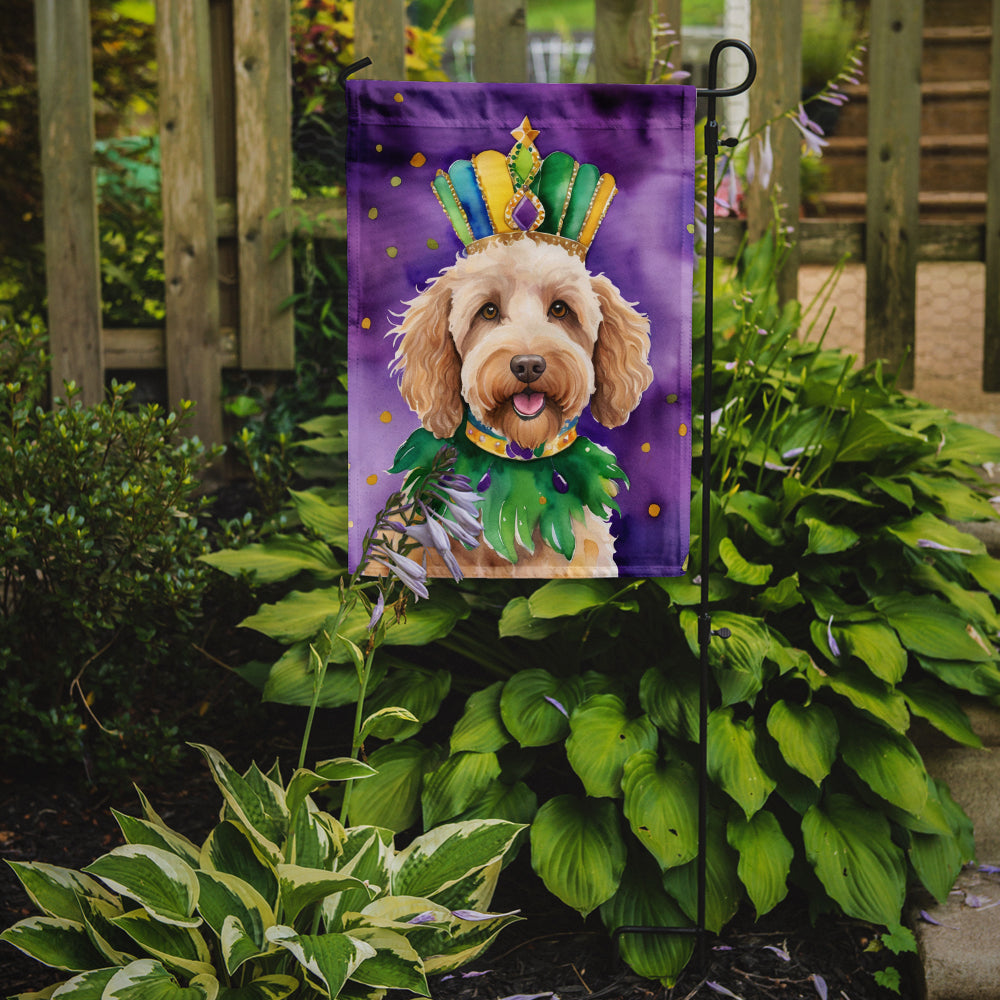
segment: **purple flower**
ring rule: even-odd
[[[970,555],[972,550],[948,546],[929,539],[921,538],[917,540],[917,546],[921,548],[925,548]]]
[[[452,915],[462,920],[473,922],[485,921],[500,917],[513,916],[518,914],[521,910],[516,910],[505,913],[488,913],[465,909],[451,910]]]
[[[418,925],[433,922],[436,920],[436,914],[432,911],[425,911],[415,916],[406,922],[409,924]]]
[[[705,985],[711,990],[724,996],[734,998],[734,1000],[741,1000],[743,999],[724,986],[716,982],[710,981],[706,981]]]
[[[393,550],[383,543],[379,543],[372,547],[372,559],[384,566],[418,597],[428,598],[429,594],[426,585],[426,569],[415,561]]]
[[[772,945],[765,945],[763,950],[768,950],[772,952],[784,961],[789,963],[790,959],[790,954],[786,949]]]
[[[822,149],[829,143],[822,137],[824,134],[822,128],[808,116],[802,104],[800,102],[797,114],[789,113],[790,119],[801,134],[808,152],[818,156],[822,156]]]
[[[824,978],[817,974],[813,974],[810,978],[812,979],[814,987],[821,1000],[827,1000],[828,994],[828,988]]]
[[[770,185],[774,162],[774,156],[771,141],[771,126],[767,125],[762,136],[757,137],[757,142],[751,145],[747,171],[747,181],[752,184],[756,181],[765,191]]]
[[[558,700],[551,696],[545,695],[543,699],[552,705],[562,714],[568,718],[569,714],[566,709]]]
[[[367,629],[370,632],[374,630],[381,619],[384,612],[385,605],[384,594],[379,589],[378,597],[368,624]]]
[[[839,645],[834,637],[832,630],[833,617],[832,613],[828,621],[827,633],[828,645],[833,656],[839,658],[841,655],[841,651]]]

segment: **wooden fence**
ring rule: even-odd
[[[196,432],[204,441],[222,441],[221,369],[277,371],[293,367],[293,317],[282,305],[292,291],[291,254],[280,248],[291,236],[291,184],[289,0],[157,0],[157,17],[166,286],[165,329],[109,330],[101,326],[87,0],[36,0],[50,329],[54,386],[73,378],[87,401],[100,399],[108,369],[166,369],[169,402],[187,398],[198,402]],[[917,165],[920,154],[920,55],[923,3],[916,0],[870,0],[868,200],[865,222],[785,218],[798,240],[781,280],[783,295],[794,296],[799,263],[835,262],[848,252],[867,268],[866,355],[897,363],[910,351],[903,384],[912,384],[917,261],[986,261],[984,389],[1000,391],[1000,39],[1000,0],[993,0],[987,211],[985,224],[919,222]],[[751,36],[760,71],[750,94],[750,128],[799,102],[802,0],[752,0]],[[651,15],[681,24],[681,0],[595,0],[594,65],[600,82],[641,83],[646,77]],[[525,0],[474,0],[477,80],[514,82],[527,79]],[[725,219],[716,245],[720,255],[732,254],[745,228],[758,235],[772,218],[771,199],[778,192],[784,205],[799,205],[799,135],[792,126],[774,130],[775,169],[767,190],[750,189],[746,222]],[[367,76],[397,80],[405,75],[405,0],[356,0],[356,52],[373,58]],[[309,218],[313,236],[343,239],[343,203],[312,201],[297,206],[296,216]]]

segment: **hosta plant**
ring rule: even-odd
[[[500,867],[522,827],[499,820],[446,824],[397,850],[391,831],[373,826],[346,827],[317,807],[311,795],[329,782],[369,779],[374,770],[353,758],[339,758],[297,770],[285,784],[276,767],[265,773],[254,765],[241,775],[216,750],[201,746],[224,802],[219,822],[200,846],[167,826],[141,794],[142,819],[115,813],[126,841],[79,872],[42,863],[10,863],[40,913],[5,929],[1,938],[64,975],[64,982],[34,996],[84,1000],[277,1000],[286,997],[379,998],[392,988],[428,997],[427,975],[454,969],[478,955],[517,914],[488,912]]]

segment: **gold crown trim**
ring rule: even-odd
[[[578,257],[581,261],[585,261],[588,247],[580,242],[554,234],[531,231],[513,230],[515,231],[494,234],[469,243],[465,249],[466,255],[482,252],[491,246],[496,245],[508,246],[513,245],[525,239],[557,246],[562,248],[572,255]]]

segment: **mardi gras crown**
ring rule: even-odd
[[[566,152],[554,151],[543,159],[533,143],[538,134],[526,116],[519,127],[511,132],[516,142],[508,154],[491,149],[474,155],[470,160],[456,160],[447,172],[439,170],[431,186],[467,252],[475,253],[496,242],[509,242],[526,237],[556,244],[583,260],[617,190],[613,177],[591,164],[581,164]]]

